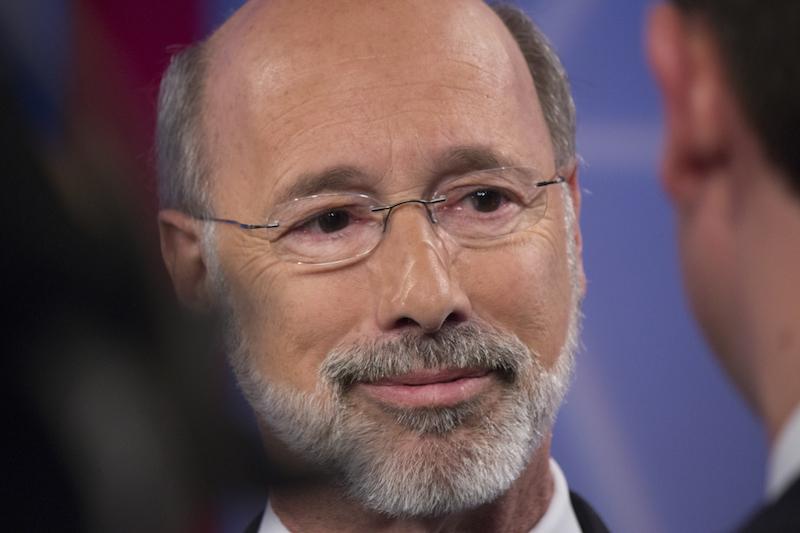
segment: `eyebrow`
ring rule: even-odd
[[[275,205],[298,198],[310,196],[327,192],[341,192],[356,189],[363,189],[369,182],[367,174],[353,166],[332,166],[320,172],[304,173],[290,185],[275,195]]]
[[[443,176],[510,166],[519,166],[518,163],[502,155],[491,147],[480,145],[465,145],[451,148],[439,157],[435,167],[435,175],[442,177]]]
[[[274,206],[298,198],[311,196],[328,192],[341,192],[357,190],[367,192],[374,192],[372,185],[374,181],[367,173],[353,166],[343,165],[326,168],[320,172],[303,173],[292,183],[275,195]],[[516,162],[502,155],[491,147],[480,145],[463,145],[450,148],[435,159],[432,177],[435,182],[447,176],[462,174],[470,172],[508,166],[519,166]],[[433,187],[435,183],[430,183],[429,188]]]

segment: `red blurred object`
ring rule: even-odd
[[[119,167],[112,179],[130,179],[133,190],[141,193],[141,199],[147,214],[154,214],[157,205],[152,153],[158,83],[172,52],[201,38],[203,3],[196,0],[144,0],[111,2],[107,0],[79,0],[74,6],[74,64],[68,82],[68,122],[72,134],[77,136],[78,145],[85,147],[103,168],[108,165]]]

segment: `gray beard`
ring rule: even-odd
[[[506,491],[527,465],[532,452],[540,447],[550,431],[559,406],[568,387],[573,365],[577,324],[571,328],[568,340],[552,370],[543,369],[539,357],[513,335],[502,334],[486,327],[470,324],[448,327],[429,337],[411,333],[387,342],[356,345],[330,352],[320,367],[317,390],[310,394],[267,381],[252,361],[250,351],[240,335],[229,337],[234,343],[231,358],[238,381],[258,417],[266,423],[274,435],[293,452],[338,482],[349,496],[370,509],[392,516],[436,516],[473,508],[493,500]],[[380,418],[359,408],[348,393],[351,383],[376,380],[422,368],[455,368],[491,368],[499,378],[501,393],[492,403],[480,398],[451,407],[411,409],[384,406]],[[239,333],[232,326],[228,333]]]

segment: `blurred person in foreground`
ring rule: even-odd
[[[251,489],[262,470],[258,447],[250,442],[248,429],[231,417],[220,376],[226,376],[213,348],[212,329],[200,327],[164,291],[165,282],[151,253],[157,250],[146,238],[129,175],[117,152],[105,151],[95,136],[77,133],[86,117],[79,106],[72,111],[51,111],[58,134],[43,138],[24,101],[39,86],[28,81],[10,46],[0,46],[0,160],[4,161],[5,189],[0,199],[4,244],[0,267],[0,291],[5,305],[2,359],[0,363],[0,407],[6,427],[2,444],[3,531],[82,533],[199,533],[212,531],[227,518],[229,499]],[[111,138],[120,131],[101,121],[95,131]]]
[[[219,306],[227,322],[230,359],[242,389],[256,412],[267,453],[276,470],[265,511],[251,525],[249,531],[606,531],[594,512],[568,489],[563,475],[550,456],[551,427],[570,380],[579,327],[579,304],[584,291],[578,211],[580,203],[574,151],[574,108],[563,69],[542,35],[522,12],[477,1],[277,1],[249,1],[206,41],[176,55],[161,84],[158,136],[162,251],[179,297],[191,306]]]
[[[677,0],[654,9],[650,21],[648,39],[650,62],[663,94],[667,130],[662,179],[677,213],[680,251],[687,290],[696,316],[723,367],[762,422],[770,444],[765,506],[743,527],[742,531],[800,531],[800,262],[800,104],[800,64],[796,55],[800,49],[800,4],[795,0]]]

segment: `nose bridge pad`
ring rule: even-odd
[[[419,199],[414,199],[410,200],[407,200],[385,207],[386,213],[383,222],[383,233],[386,233],[390,218],[395,209],[402,206],[413,203],[420,204],[425,210],[432,225],[436,225],[438,221],[434,212],[431,207],[431,202]]]
[[[431,206],[431,204],[426,203],[424,205],[429,217],[430,222],[433,224],[438,224],[438,220],[435,212]]]
[[[441,267],[446,269],[452,253],[452,243],[437,229],[439,224],[431,206],[425,200],[407,200],[391,206],[387,207],[387,215],[384,221],[384,229],[383,240],[387,239],[390,229],[389,214],[394,213],[396,209],[411,204],[418,204],[425,209],[430,225],[426,228],[421,227],[416,231],[404,233],[401,237],[404,243],[401,248],[396,250],[402,251],[403,261],[408,259],[409,251],[419,246],[428,248],[427,253],[435,255]]]

